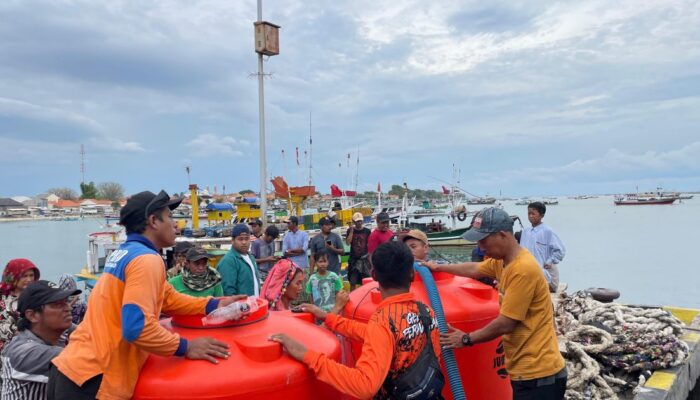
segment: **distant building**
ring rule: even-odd
[[[5,217],[13,217],[26,216],[29,214],[28,207],[20,202],[14,200],[10,198],[0,198],[0,216]]]
[[[80,209],[81,213],[86,214],[102,214],[115,212],[112,206],[113,201],[109,200],[85,199],[80,202]]]
[[[33,207],[37,205],[35,199],[25,196],[13,196],[11,199],[20,203],[28,207]]]
[[[80,213],[80,203],[72,200],[66,200],[60,199],[53,204],[49,204],[53,209],[61,211],[67,214],[76,214]]]

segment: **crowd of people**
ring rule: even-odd
[[[445,382],[438,363],[443,348],[460,349],[502,337],[514,399],[563,399],[568,374],[557,344],[549,292],[558,288],[558,266],[566,252],[561,240],[542,220],[546,210],[544,203],[530,203],[527,214],[532,226],[516,238],[511,217],[499,208],[486,208],[477,214],[464,238],[478,244],[478,256],[485,260],[455,264],[438,263],[429,258],[430,245],[426,234],[415,229],[397,236],[389,227],[390,217],[382,212],[376,216],[376,230],[365,228],[363,214],[354,214],[344,239],[333,231],[337,221],[326,216],[319,220],[320,233],[310,239],[294,215],[288,218],[280,256],[275,255],[275,241],[280,235],[279,228],[254,220],[232,227],[231,249],[212,267],[209,252],[188,242],[175,242],[176,228],[171,212],[182,201],[162,191],[157,194],[146,191],[131,196],[120,212],[120,224],[126,228],[127,240],[107,258],[103,275],[97,282],[87,303],[72,276],[64,273],[56,284],[40,279],[40,269],[28,259],[14,259],[7,262],[0,286],[0,337],[2,393],[0,400],[81,399],[130,399],[141,368],[149,354],[207,360],[214,363],[229,356],[228,344],[210,337],[189,340],[163,328],[158,319],[167,314],[205,314],[252,295],[265,298],[271,312],[296,308],[310,313],[325,327],[338,334],[363,343],[362,353],[352,368],[305,347],[294,338],[279,332],[269,339],[280,343],[291,357],[307,365],[320,380],[355,398],[391,398],[440,399]],[[435,271],[487,280],[499,291],[500,315],[483,328],[468,333],[452,327],[441,334],[432,308],[415,299],[410,289],[417,264]],[[349,297],[340,270],[345,243],[350,246],[346,277],[352,291],[368,278],[377,281],[382,301],[368,323],[361,323],[341,315]],[[172,261],[165,263],[162,249],[172,248]]]

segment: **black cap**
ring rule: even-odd
[[[319,226],[328,225],[332,224],[332,220],[330,218],[326,217],[323,217],[319,219],[318,224]]]
[[[185,253],[189,250],[195,247],[195,246],[192,242],[186,241],[177,241],[175,245],[173,250],[175,254],[184,253]]]
[[[290,216],[287,221],[289,223],[293,223],[297,225],[299,224],[299,222],[298,217],[294,216]]]
[[[265,232],[268,236],[274,239],[275,239],[279,237],[279,229],[274,225],[270,225],[266,228]]]
[[[162,190],[156,195],[149,191],[144,191],[131,196],[124,207],[120,210],[120,224],[126,226],[134,226],[146,220],[149,215],[156,211],[167,207],[172,210],[178,207],[183,200],[180,198],[171,199],[167,192]]]
[[[35,310],[44,305],[58,301],[67,299],[68,297],[82,293],[82,290],[63,290],[53,283],[45,280],[40,280],[31,283],[23,290],[18,299],[18,311],[23,318],[25,313],[28,310]]]
[[[209,254],[204,249],[198,248],[192,248],[187,251],[186,259],[189,261],[196,261],[202,259],[207,259],[211,258]]]
[[[380,212],[377,216],[376,218],[377,222],[386,222],[390,221],[390,217],[389,217],[388,213],[384,212]]]
[[[255,225],[262,226],[262,223],[260,219],[254,218],[256,219],[251,219],[248,223],[248,225]]]

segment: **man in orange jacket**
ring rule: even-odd
[[[350,339],[363,342],[362,352],[354,368],[342,365],[322,354],[305,348],[302,344],[284,334],[271,335],[271,340],[281,343],[292,358],[304,363],[315,372],[317,379],[327,383],[342,393],[361,399],[387,399],[399,397],[396,390],[402,377],[418,364],[418,359],[437,366],[433,376],[428,372],[423,376],[432,376],[428,384],[420,387],[412,387],[414,398],[427,399],[441,399],[441,392],[444,382],[437,360],[440,356],[439,334],[433,313],[428,307],[418,303],[409,289],[414,275],[413,265],[414,259],[409,248],[404,243],[388,242],[378,246],[372,255],[372,278],[378,281],[382,302],[366,324],[325,312],[312,304],[303,304],[302,308],[324,322],[328,328]],[[431,343],[432,349],[431,355],[425,359],[421,358],[423,352]],[[429,322],[423,321],[421,306],[429,315]],[[430,342],[424,329],[429,328]]]
[[[229,354],[227,344],[211,338],[200,338],[189,341],[163,328],[157,320],[161,312],[175,314],[204,314],[246,296],[235,296],[224,298],[195,298],[178,293],[166,280],[165,265],[160,250],[175,244],[176,227],[170,211],[180,205],[181,199],[173,199],[163,190],[157,195],[147,191],[132,196],[120,211],[120,224],[126,228],[127,241],[108,257],[103,274],[90,295],[86,317],[71,336],[69,344],[55,360],[49,372],[48,399],[67,400],[94,399],[131,399],[140,370],[149,353],[165,356],[182,356],[192,359],[204,359],[217,364],[216,358],[226,358]]]

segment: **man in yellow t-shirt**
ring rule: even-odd
[[[464,235],[465,239],[476,242],[490,259],[480,263],[470,262],[446,265],[429,262],[423,263],[432,270],[475,278],[487,276],[498,280],[500,316],[481,329],[468,333],[453,328],[447,333],[441,335],[441,345],[447,348],[459,348],[489,341],[502,335],[506,359],[506,368],[510,376],[514,400],[536,399],[541,400],[560,400],[564,398],[567,376],[565,362],[559,351],[553,317],[553,308],[550,298],[548,286],[542,270],[534,257],[524,248],[520,247],[513,234],[513,221],[505,211],[491,207],[480,211],[475,218],[470,229]]]

